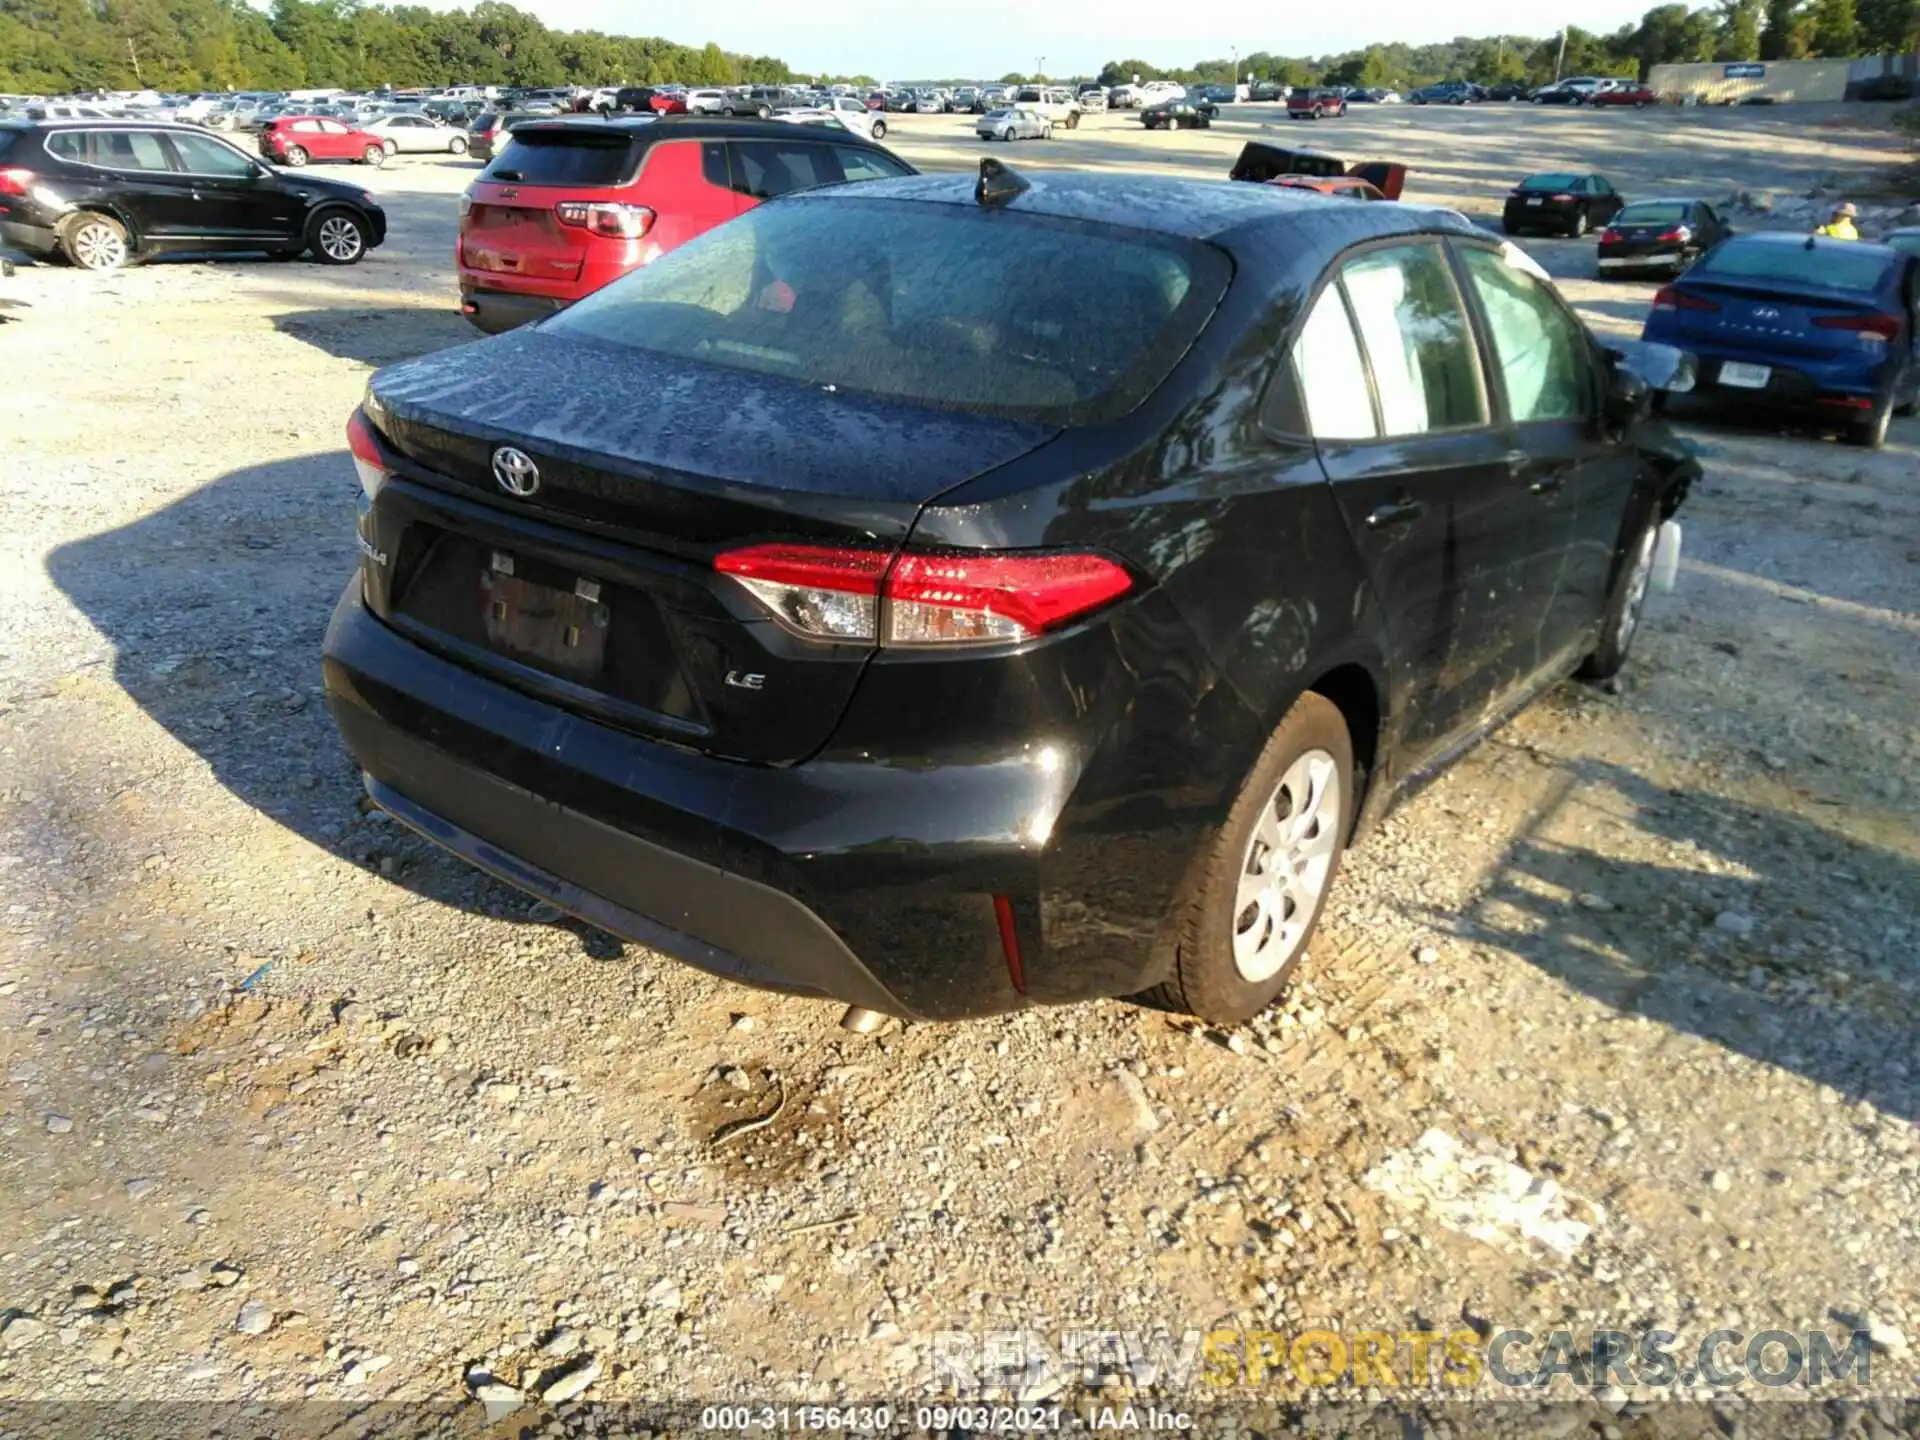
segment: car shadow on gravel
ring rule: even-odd
[[[311,345],[332,356],[352,360],[377,367],[481,339],[464,317],[443,307],[365,308],[306,309],[272,316],[275,330]]]
[[[561,916],[408,833],[365,804],[360,781],[320,697],[320,648],[330,612],[358,562],[353,539],[358,488],[349,454],[341,450],[237,470],[128,525],[68,543],[47,558],[48,575],[114,648],[113,677],[129,697],[175,740],[195,754],[236,798],[312,842],[421,897],[477,914],[561,924],[577,933],[588,955],[608,960],[621,954],[619,942]]]
[[[1427,917],[1436,927],[1510,950],[1564,983],[1628,1013],[1697,1036],[1912,1121],[1920,1119],[1920,972],[1910,947],[1920,869],[1910,858],[1782,812],[1739,804],[1717,796],[1664,789],[1608,761],[1565,761],[1473,906],[1461,915]],[[1668,864],[1603,855],[1567,838],[1620,820],[1639,833],[1638,853],[1658,849]]]

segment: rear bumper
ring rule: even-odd
[[[1695,393],[1722,399],[1832,415],[1843,412],[1849,401],[1869,401],[1873,407],[1890,400],[1896,376],[1890,364],[1864,368],[1855,360],[1822,361],[1805,357],[1784,358],[1774,355],[1648,334],[1646,338],[1676,345],[1695,354],[1699,363],[1699,382]],[[1722,368],[1729,363],[1766,366],[1770,373],[1765,387],[1729,385],[1722,380]]]
[[[1680,250],[1649,250],[1603,249],[1598,253],[1597,266],[1602,272],[1640,270],[1677,270],[1684,264],[1684,256]]]
[[[461,291],[461,311],[470,322],[485,333],[498,334],[558,313],[572,302],[554,298],[501,291],[473,289]]]
[[[455,664],[403,637],[365,609],[357,575],[336,607],[323,648],[327,704],[374,800],[423,835],[506,881],[598,926],[736,982],[829,998],[911,1018],[959,1019],[1052,1002],[1131,992],[1152,982],[1145,949],[1097,932],[1099,964],[1049,964],[1042,915],[1040,855],[1021,841],[1022,827],[1062,806],[1062,777],[1028,765],[982,764],[930,774],[913,766],[821,759],[790,767],[755,766],[701,755],[582,718]],[[1015,985],[1001,942],[993,895],[1007,895],[1025,954],[1024,991]],[[922,838],[933,825],[947,831],[937,842]]]
[[[0,221],[0,244],[25,251],[42,257],[51,256],[57,249],[57,236],[54,228],[35,225],[17,220]]]

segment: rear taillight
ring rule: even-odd
[[[1575,197],[1569,193],[1556,193],[1549,198],[1555,203],[1571,203]]]
[[[1856,332],[1863,340],[1875,342],[1891,342],[1899,336],[1903,324],[1898,316],[1879,313],[1815,316],[1813,323],[1819,328]]]
[[[1600,244],[1616,244],[1621,242],[1623,238],[1620,232],[1612,227],[1607,227],[1600,236]]]
[[[562,201],[555,204],[555,214],[562,224],[577,228],[584,228],[595,234],[616,238],[634,239],[644,237],[650,229],[656,217],[652,209],[645,206],[606,202]]]
[[[387,479],[389,472],[372,426],[362,409],[355,409],[347,425],[347,439],[364,494],[371,500]]]
[[[1691,240],[1693,232],[1687,227],[1683,225],[1674,227],[1663,233],[1658,238],[1658,242],[1684,244]]]
[[[36,178],[35,172],[22,168],[0,168],[0,195],[26,197],[29,187]]]
[[[1670,287],[1662,287],[1656,294],[1651,304],[1654,311],[1718,311],[1721,307],[1713,301]]]
[[[1011,552],[909,552],[890,565],[887,551],[770,543],[722,553],[715,561],[717,571],[734,577],[788,630],[807,638],[918,647],[1019,642],[1072,623],[1127,593],[1134,586],[1130,574],[1117,564],[1097,555]]]

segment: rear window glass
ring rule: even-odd
[[[1614,225],[1657,224],[1675,224],[1688,218],[1688,207],[1679,203],[1642,203],[1627,206],[1615,218]]]
[[[1572,190],[1579,186],[1585,177],[1564,173],[1553,173],[1533,176],[1522,182],[1520,189],[1530,191],[1559,191]]]
[[[522,128],[512,131],[506,149],[489,164],[484,178],[540,185],[612,186],[619,183],[627,169],[632,140],[623,133],[598,133],[575,130],[547,130]]]
[[[1814,245],[1735,242],[1718,245],[1692,272],[1699,277],[1720,280],[1771,280],[1849,290],[1876,290],[1889,262],[1884,255],[1852,249],[1848,241]]]
[[[1207,246],[1107,226],[901,202],[789,197],[751,211],[586,298],[540,326],[544,331],[699,359],[716,365],[926,404],[1065,424],[1096,423],[1131,410],[1161,381],[1203,326],[1228,281],[1226,257]]]

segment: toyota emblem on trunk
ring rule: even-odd
[[[535,493],[540,485],[539,471],[535,462],[521,450],[510,446],[502,446],[493,453],[491,464],[492,474],[501,488],[512,495],[525,498]]]

